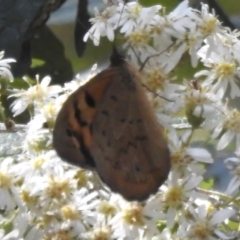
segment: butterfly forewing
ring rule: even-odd
[[[91,153],[92,137],[92,122],[96,112],[100,99],[102,99],[108,86],[112,80],[113,72],[105,70],[97,75],[89,82],[71,94],[62,107],[57,117],[53,133],[53,145],[57,152],[60,157],[66,161],[78,166],[89,169],[94,170],[95,168],[95,162],[93,158]]]

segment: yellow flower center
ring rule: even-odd
[[[74,178],[75,179],[77,180],[77,184],[78,188],[80,188],[86,186],[88,182],[88,178],[87,178],[85,170],[78,170],[75,175]]]
[[[146,74],[146,84],[150,89],[155,91],[158,90],[163,90],[163,89],[165,85],[166,80],[166,76],[162,73],[160,73],[162,72],[158,70],[160,69],[158,69],[151,71],[152,72]]]
[[[191,226],[191,227],[190,231],[189,236],[191,239],[202,240],[208,240],[212,233],[212,229],[210,228],[208,223],[206,222],[198,222]]]
[[[61,208],[61,213],[63,217],[63,219],[70,220],[74,220],[79,219],[80,215],[79,211],[76,210],[76,209],[69,205],[66,205]]]
[[[94,229],[93,237],[90,238],[90,240],[108,240],[112,239],[110,235],[110,228],[106,226],[107,227],[102,227]]]
[[[65,195],[66,195],[71,192],[71,188],[69,182],[67,180],[55,179],[52,177],[50,177],[49,182],[48,188],[46,189],[47,195],[51,198],[56,198],[56,199],[60,198]]]
[[[69,231],[62,230],[58,230],[54,232],[48,234],[43,237],[43,240],[73,240],[73,239],[68,232]]]
[[[235,109],[231,112],[232,113],[228,115],[225,121],[224,126],[226,129],[236,132],[240,132],[240,112]]]
[[[8,174],[2,171],[0,171],[0,187],[2,188],[6,188],[10,187],[10,186],[12,182],[12,177]]]
[[[142,226],[144,224],[142,219],[143,215],[142,216],[143,207],[139,204],[135,203],[137,204],[131,204],[126,208],[123,211],[122,216],[125,222],[127,222],[129,224],[137,226]]]
[[[203,25],[201,27],[200,25],[200,30],[203,35],[209,35],[213,33],[216,27],[217,23],[217,18],[213,17],[209,19],[204,21]]]
[[[191,157],[187,155],[183,155],[180,151],[177,151],[171,154],[171,162],[173,167],[183,167],[192,162],[192,158]]]
[[[138,4],[136,4],[134,8],[133,7],[131,13],[133,18],[138,18],[139,15],[142,9],[142,6]]]
[[[166,193],[165,192],[165,196],[164,200],[166,204],[167,205],[171,207],[175,207],[176,208],[181,206],[183,202],[184,199],[183,188],[182,186],[173,186],[175,187],[170,187]]]
[[[45,161],[46,160],[42,157],[38,157],[33,161],[33,165],[34,169],[39,169],[43,166],[42,165]]]
[[[136,31],[132,33],[129,37],[129,44],[132,46],[139,46],[148,44],[148,43],[150,39],[149,33],[146,31]]]
[[[236,64],[234,63],[223,62],[216,66],[215,70],[217,77],[221,79],[229,76],[234,76],[234,71],[236,67]]]
[[[31,196],[29,191],[25,190],[22,190],[21,193],[21,197],[23,201],[27,204],[35,204],[37,201],[37,197],[33,196]]]
[[[103,200],[105,201],[103,201],[99,204],[98,209],[99,212],[104,214],[108,216],[110,216],[114,215],[115,211],[116,213],[116,209],[110,202]]]

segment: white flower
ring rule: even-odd
[[[142,82],[147,86],[150,91],[152,91],[157,92],[155,93],[161,92],[161,96],[162,95],[168,99],[171,99],[177,96],[176,92],[183,89],[181,85],[172,83],[173,79],[172,79],[168,76],[168,72],[165,71],[164,66],[161,66],[161,62],[157,62],[156,58],[151,58],[146,65],[143,70],[144,70],[144,74],[142,77]]]
[[[132,202],[128,202],[123,199],[117,195],[113,194],[109,200],[112,204],[111,208],[111,218],[109,219],[110,215],[108,215],[108,224],[111,226],[113,238],[120,239],[140,239],[139,235],[140,236],[148,236],[148,239],[151,239],[154,235],[158,233],[158,230],[156,224],[157,220],[162,219],[166,216],[157,209],[156,201],[150,200],[145,203]]]
[[[201,58],[204,65],[210,68],[210,70],[204,70],[198,73],[198,77],[203,76],[207,76],[203,83],[203,86],[207,86],[211,85],[211,89],[219,98],[223,98],[227,90],[228,86],[230,86],[230,98],[240,97],[240,90],[237,84],[238,79],[240,76],[240,67],[238,67],[234,58],[226,47],[221,47],[221,43],[219,41],[218,46],[218,51],[213,51],[215,52],[208,53],[209,48],[208,44],[199,50],[198,54]]]
[[[18,115],[24,111],[28,106],[28,105],[33,104],[33,105],[39,103],[43,104],[48,100],[56,96],[61,91],[61,87],[59,86],[48,86],[50,83],[51,79],[48,75],[42,79],[41,83],[39,83],[39,77],[37,74],[36,79],[37,83],[35,86],[31,86],[26,90],[17,90],[13,91],[16,92],[9,97],[15,97],[18,99],[13,102],[11,106],[14,113],[14,116]]]
[[[149,44],[151,40],[151,29],[149,28],[138,26],[129,34],[123,48],[129,48],[128,55],[129,53],[130,58],[134,60],[134,59],[138,58],[142,60],[143,61],[150,55],[156,54],[157,53],[155,49],[151,46]]]
[[[3,59],[4,53],[2,50],[0,53],[0,80],[7,80],[11,82],[13,81],[13,77],[11,71],[10,72],[10,67],[9,63],[13,62],[17,62],[13,59]]]
[[[192,215],[193,219],[192,221],[188,221],[184,224],[188,225],[187,230],[185,233],[186,235],[186,239],[202,240],[204,239],[208,240],[231,239],[227,234],[223,232],[224,227],[223,229],[221,226],[224,222],[232,216],[234,215],[235,211],[232,209],[222,209],[218,211],[216,211],[208,209],[206,205],[202,205],[195,209],[193,207],[189,207],[190,212]]]
[[[236,148],[236,149],[240,149],[240,113],[237,109],[230,110],[223,106],[221,110],[222,112],[212,121],[206,122],[204,125],[205,128],[213,130],[212,134],[212,138],[216,138],[220,136],[220,138],[217,144],[217,150],[220,150],[224,148],[229,144],[235,140]]]
[[[174,29],[166,27],[167,25],[168,27],[168,23],[165,17],[156,14],[152,20],[151,23],[151,30],[152,34],[153,42],[154,47],[160,52],[161,52],[169,47],[173,42],[172,37],[173,35],[179,37],[177,33]]]
[[[15,176],[15,179],[20,180],[24,178],[25,182],[26,182],[30,183],[35,177],[39,177],[43,176],[48,173],[48,174],[52,174],[54,175],[58,173],[66,171],[68,165],[58,158],[55,157],[55,151],[51,150],[53,151],[43,152],[42,152],[38,154],[35,153],[35,154],[27,156],[27,154],[18,158],[18,163],[14,164],[11,169]]]
[[[133,32],[135,28],[141,26],[141,28],[143,28],[151,22],[151,21],[162,7],[160,5],[156,5],[152,7],[146,8],[143,7],[136,2],[130,2],[126,4],[124,9],[122,15],[120,15],[120,20],[119,25],[122,26],[120,32],[125,34],[125,37],[129,35]],[[121,4],[119,8],[121,12],[122,7]]]
[[[60,210],[62,220],[61,227],[63,229],[71,229],[71,230],[76,236],[81,234],[87,230],[85,229],[87,229],[95,223],[96,219],[96,207],[99,201],[98,199],[97,201],[97,192],[94,191],[90,193],[84,188],[83,188],[78,191],[75,191],[74,196],[73,195],[74,202],[67,204],[62,206]]]
[[[59,99],[55,99],[55,101],[49,100],[50,101],[44,104],[39,103],[35,108],[35,114],[31,121],[28,123],[29,131],[30,132],[36,131],[42,128],[43,128],[44,124],[50,129],[52,129],[54,125],[56,119],[57,113],[58,115],[59,110],[62,106],[63,105],[59,105]]]
[[[187,29],[191,29],[196,24],[192,21],[190,21],[192,17],[194,14],[193,9],[187,5],[189,4],[187,0],[186,0],[184,1],[183,1],[171,12],[166,16],[167,21],[170,26],[177,31],[179,37],[187,31]]]
[[[8,211],[13,210],[16,206],[16,201],[15,197],[16,189],[14,185],[14,175],[12,172],[12,171],[11,167],[13,163],[13,159],[11,158],[6,158],[0,161],[0,208],[5,209]]]
[[[197,81],[198,80],[194,80],[189,82],[185,81],[184,80],[184,84],[186,87],[185,91],[183,95],[184,99],[184,105],[186,113],[190,115],[187,117],[194,115],[197,117],[201,117],[206,118],[215,114],[220,104],[220,100],[216,95],[211,92],[210,91],[209,87],[205,86]],[[194,75],[197,76],[197,74]]]
[[[188,176],[189,172],[199,174],[203,174],[204,170],[200,167],[199,166],[198,162],[207,163],[212,163],[213,161],[211,155],[207,150],[202,148],[186,147],[186,142],[189,141],[189,137],[192,135],[191,131],[188,131],[182,135],[178,135],[176,131],[172,131],[169,135],[170,143],[171,157],[172,169],[176,170],[177,171],[184,176]]]
[[[167,183],[167,186],[162,186],[161,188],[163,191],[162,201],[161,205],[159,204],[163,209],[167,209],[166,218],[167,224],[169,228],[172,228],[175,221],[179,220],[179,218],[181,215],[181,211],[183,211],[185,207],[185,205],[189,202],[194,201],[198,198],[204,198],[205,196],[199,193],[198,193],[194,190],[200,183],[203,179],[203,177],[193,174],[182,179],[179,178],[180,174],[176,171],[172,171],[170,174],[169,179]]]
[[[195,19],[195,20],[197,23],[199,30],[200,33],[204,36],[211,37],[209,38],[216,37],[216,34],[221,32],[220,26],[220,22],[215,15],[214,9],[212,14],[209,11],[209,6],[206,4],[200,3],[202,4],[201,11],[198,18],[197,16]]]
[[[100,37],[103,36],[107,36],[110,41],[113,41],[115,36],[114,35],[114,31],[117,27],[120,17],[119,13],[117,11],[117,7],[113,5],[106,8],[103,12],[99,13],[98,9],[95,9],[95,17],[90,19],[90,22],[93,24],[89,31],[88,31],[84,37],[84,42],[85,40],[86,42],[89,37],[93,40],[94,45],[98,46],[100,42]]]
[[[82,239],[110,239],[108,240],[113,239],[112,231],[111,226],[106,223],[104,218],[99,220],[99,217],[95,222],[91,230],[85,233],[82,233],[81,236],[85,238]]]

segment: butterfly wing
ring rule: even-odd
[[[145,93],[140,84],[140,80],[127,64],[117,68],[113,79],[100,103],[92,125],[92,139],[93,141],[92,154],[95,161],[97,171],[102,180],[114,191],[120,193],[128,200],[144,200],[152,193],[156,192],[159,187],[166,179],[170,170],[170,157],[168,147],[166,141],[163,136],[162,129],[155,116],[148,101]]]
[[[53,146],[62,159],[72,164],[77,165],[83,168],[94,170],[95,168],[95,162],[91,154],[92,136],[92,123],[98,107],[98,104],[103,97],[108,86],[112,80],[114,72],[108,70],[104,70],[93,78],[90,82],[81,87],[72,94],[69,97],[66,101],[58,114],[53,132]]]
[[[57,117],[53,132],[53,146],[62,159],[72,164],[91,170],[95,170],[95,162],[91,154],[92,140],[92,123],[102,99],[105,98],[105,94],[116,73],[116,68],[108,68],[97,75],[86,84],[70,95],[62,107]],[[127,115],[127,109],[119,106],[119,111],[121,107],[122,115]]]

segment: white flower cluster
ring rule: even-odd
[[[13,112],[16,116],[27,109],[32,113],[24,142],[21,143],[22,153],[13,157],[0,158],[0,239],[30,240],[35,239],[82,239],[95,240],[99,239],[180,240],[208,240],[239,239],[240,205],[239,191],[240,183],[240,110],[231,108],[227,96],[231,99],[240,97],[239,78],[240,54],[240,33],[223,27],[213,13],[209,12],[208,6],[203,4],[200,11],[190,8],[187,1],[183,1],[178,7],[166,15],[163,7],[159,5],[146,8],[135,2],[125,4],[121,1],[105,1],[106,7],[103,12],[95,11],[96,16],[91,19],[92,26],[84,39],[92,39],[95,45],[99,44],[100,38],[105,36],[111,41],[120,36],[125,39],[124,47],[132,64],[136,66],[140,63],[144,63],[142,71],[143,83],[149,91],[149,96],[162,124],[165,127],[171,153],[172,168],[168,179],[156,195],[152,196],[144,203],[128,202],[118,195],[111,192],[102,185],[94,173],[70,165],[62,161],[52,149],[52,130],[57,113],[65,100],[73,90],[82,84],[78,78],[62,87],[58,86],[49,86],[50,77],[43,78],[41,83],[37,75],[35,86],[30,85],[27,90],[14,90],[12,97],[16,98],[12,105]],[[210,164],[214,162],[211,155],[204,147],[204,143],[210,140],[215,141],[217,150],[222,150],[230,144],[237,154],[224,160],[233,177],[225,192],[221,193],[204,188],[204,164]],[[193,68],[201,62],[202,70],[195,73],[191,81],[184,80],[182,84],[176,84],[172,72],[176,75],[180,60],[187,51]],[[191,127],[185,131],[178,131],[172,127],[174,115],[182,113]],[[0,60],[0,70],[12,79],[8,64],[11,60]],[[198,147],[191,144],[196,139],[202,142]],[[204,134],[198,132],[200,128]]]

